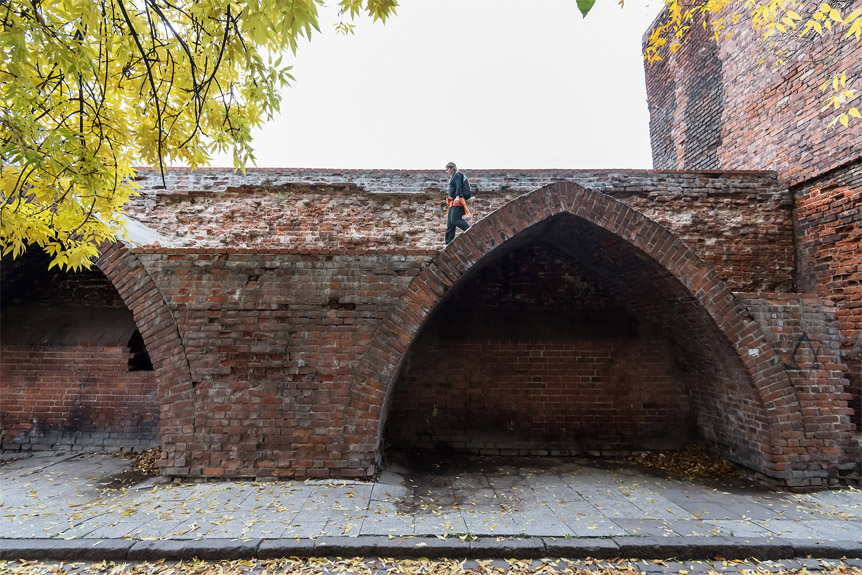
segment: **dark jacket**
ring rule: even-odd
[[[452,198],[462,196],[463,190],[463,183],[465,179],[463,175],[460,171],[456,171],[452,178],[451,177],[449,181],[449,185],[448,196]]]

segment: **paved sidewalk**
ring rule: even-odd
[[[205,559],[294,556],[482,557],[622,557],[700,559],[712,557],[778,559],[790,557],[862,558],[862,492],[851,488],[810,494],[776,493],[731,480],[713,485],[647,473],[627,465],[579,459],[469,459],[456,465],[417,470],[392,465],[374,482],[347,481],[166,483],[163,478],[150,478],[123,488],[120,480],[129,476],[129,460],[104,454],[38,453],[0,464],[0,559],[137,560],[200,558]]]

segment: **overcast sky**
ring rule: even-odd
[[[300,46],[294,65],[295,84],[285,90],[281,114],[254,135],[258,167],[439,169],[449,160],[464,168],[651,168],[651,159],[641,46],[642,36],[660,10],[661,1],[631,0],[623,9],[613,0],[599,0],[586,19],[581,17],[573,0],[403,0],[397,15],[384,25],[358,20],[355,36],[337,35],[332,28],[338,13],[331,9],[321,10],[322,32]],[[229,156],[217,158],[214,166],[230,166]]]

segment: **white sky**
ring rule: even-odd
[[[662,6],[661,0],[633,0],[621,9],[614,0],[599,0],[585,20],[578,11],[575,0],[403,0],[397,15],[384,25],[360,19],[353,36],[335,34],[331,24],[338,20],[336,9],[321,10],[321,33],[301,45],[292,71],[297,81],[285,90],[281,114],[255,134],[254,145],[258,167],[418,169],[440,168],[452,160],[465,170],[484,168],[528,169],[539,168],[651,168],[651,158],[641,45],[642,36]],[[215,159],[214,166],[231,166],[229,155]]]

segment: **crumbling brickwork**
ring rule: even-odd
[[[522,410],[511,418],[513,429],[534,426],[538,435],[513,437],[498,428],[491,448],[503,454],[522,449],[619,452],[675,443],[681,428],[693,439],[783,485],[800,489],[824,485],[830,473],[851,477],[858,458],[845,427],[838,431],[828,469],[791,445],[801,432],[806,441],[820,441],[804,428],[797,389],[756,319],[739,303],[732,290],[748,286],[756,292],[785,290],[793,282],[794,258],[790,196],[769,173],[611,172],[524,172],[521,185],[516,173],[478,172],[470,175],[477,188],[474,227],[445,249],[439,244],[443,216],[420,207],[440,201],[440,179],[428,172],[337,172],[266,169],[244,176],[213,170],[201,173],[219,182],[199,190],[146,188],[131,211],[147,228],[133,227],[132,245],[109,245],[97,263],[141,333],[158,382],[159,427],[166,475],[190,477],[363,477],[376,472],[389,438],[424,441],[423,431],[397,425],[412,413],[427,415],[428,394],[414,407],[398,399],[436,359],[451,353],[426,334],[453,332],[447,318],[463,312],[459,298],[477,299],[479,309],[469,346],[484,345],[482,367],[445,388],[445,381],[426,381],[450,405],[476,386],[502,398],[527,384],[535,407],[548,404],[542,388],[565,398],[544,422]],[[496,315],[508,307],[520,313],[513,319],[532,339],[493,340]],[[597,411],[606,417],[597,438],[555,430]],[[848,414],[823,408],[813,421],[846,423]],[[455,418],[443,440],[455,444],[467,434]],[[569,331],[557,321],[565,314],[582,323],[582,331]],[[608,408],[609,397],[622,394],[631,401]],[[511,373],[514,359],[526,362],[526,373]],[[483,407],[501,414],[507,406],[487,401]],[[347,191],[335,193],[330,185],[338,178]],[[589,336],[601,327],[609,330],[605,339]],[[454,378],[457,368],[432,374]],[[451,367],[468,364],[463,355]]]
[[[348,254],[374,250],[437,251],[442,245],[445,174],[431,171],[348,171],[265,169],[248,171],[246,176],[226,170],[170,171],[167,190],[159,188],[161,180],[156,172],[144,171],[138,177],[145,193],[129,207],[132,216],[158,231],[162,246],[177,248],[243,249],[322,250]],[[480,171],[468,172],[476,197],[471,206],[474,221],[487,216],[515,198],[555,181],[571,181],[612,196],[671,230],[720,273],[733,289],[741,291],[792,291],[795,254],[792,221],[792,198],[787,190],[779,187],[773,174],[749,172],[730,173],[566,170]]]

